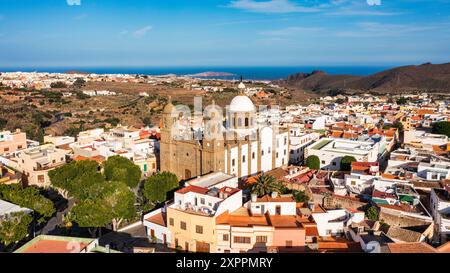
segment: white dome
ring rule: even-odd
[[[238,86],[239,89],[245,89],[246,87],[244,83],[242,82],[240,82],[240,84]]]
[[[255,112],[255,107],[252,101],[246,96],[236,96],[232,101],[230,105],[229,111],[232,112]]]

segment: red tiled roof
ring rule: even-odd
[[[205,194],[209,192],[210,191],[206,188],[199,187],[197,186],[192,186],[192,185],[181,189],[175,192],[181,194],[186,194],[190,192],[198,193],[201,194]]]
[[[78,253],[85,249],[88,245],[85,243],[80,243],[75,245],[73,242],[67,241],[45,240],[40,240],[35,243],[23,251],[23,253],[28,253],[32,254],[41,253]]]

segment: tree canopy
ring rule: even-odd
[[[320,170],[320,161],[319,157],[318,157],[314,155],[310,155],[306,160],[305,165],[311,169],[314,170]]]
[[[56,211],[55,207],[52,201],[41,195],[38,189],[33,187],[22,188],[18,185],[0,185],[0,199],[2,199],[22,207],[28,208],[33,210],[42,217],[37,221],[41,222],[45,220],[45,218],[50,218]]]
[[[20,241],[24,239],[28,235],[29,227],[33,220],[32,216],[24,212],[17,212],[1,217],[0,218],[0,243],[7,247],[12,244]]]
[[[434,124],[432,129],[432,133],[436,134],[440,134],[445,135],[449,137],[450,137],[450,122],[448,121],[442,121],[444,122],[439,122]]]
[[[379,219],[379,212],[378,208],[374,206],[370,206],[366,211],[366,217],[370,220],[374,221],[378,221]]]
[[[81,161],[74,161],[56,169],[49,171],[49,177],[51,181],[52,186],[58,189],[62,195],[66,198],[70,196],[81,199],[83,199],[85,193],[91,185],[95,184],[104,180],[102,176],[98,171],[99,167],[98,163],[94,161],[85,160]]]
[[[148,178],[144,185],[143,194],[146,199],[154,204],[159,204],[165,202],[169,198],[168,194],[179,187],[179,182],[178,178],[175,174],[168,172],[162,172]]]
[[[352,163],[358,161],[352,156],[346,156],[341,159],[340,167],[341,165],[341,171],[345,171],[347,172],[351,171],[351,167]]]
[[[277,192],[278,194],[281,190],[281,186],[280,185],[273,176],[263,174],[263,175],[259,176],[257,179],[256,183],[253,185],[251,190],[252,194],[257,194],[259,198],[269,194],[273,192]]]
[[[136,197],[131,188],[136,187],[140,180],[141,174],[139,167],[133,164],[130,160],[120,157],[112,157],[105,162],[104,174],[99,172],[99,165],[94,161],[79,161],[70,163],[50,172],[49,175],[53,186],[68,197],[73,197],[77,200],[76,204],[71,211],[70,219],[75,222],[81,227],[86,227],[93,234],[100,228],[104,227],[108,224],[112,224],[114,230],[117,230],[123,220],[128,220],[133,218],[136,214],[136,210],[135,205]]]
[[[122,181],[126,183],[130,188],[136,188],[141,180],[142,174],[140,168],[128,159],[120,156],[113,156],[108,159],[104,164],[104,173],[107,181]]]

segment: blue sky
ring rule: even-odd
[[[136,66],[286,66],[321,65],[382,65],[419,64],[425,62],[441,63],[450,61],[450,0],[257,0],[74,0],[0,0],[0,67],[44,67],[61,66],[65,67]]]

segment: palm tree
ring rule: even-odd
[[[258,195],[258,197],[262,197],[266,195],[273,193],[271,192],[275,192],[279,193],[280,191],[280,185],[277,183],[276,179],[272,176],[263,174],[257,178],[256,182],[253,186],[251,191],[252,193]]]

